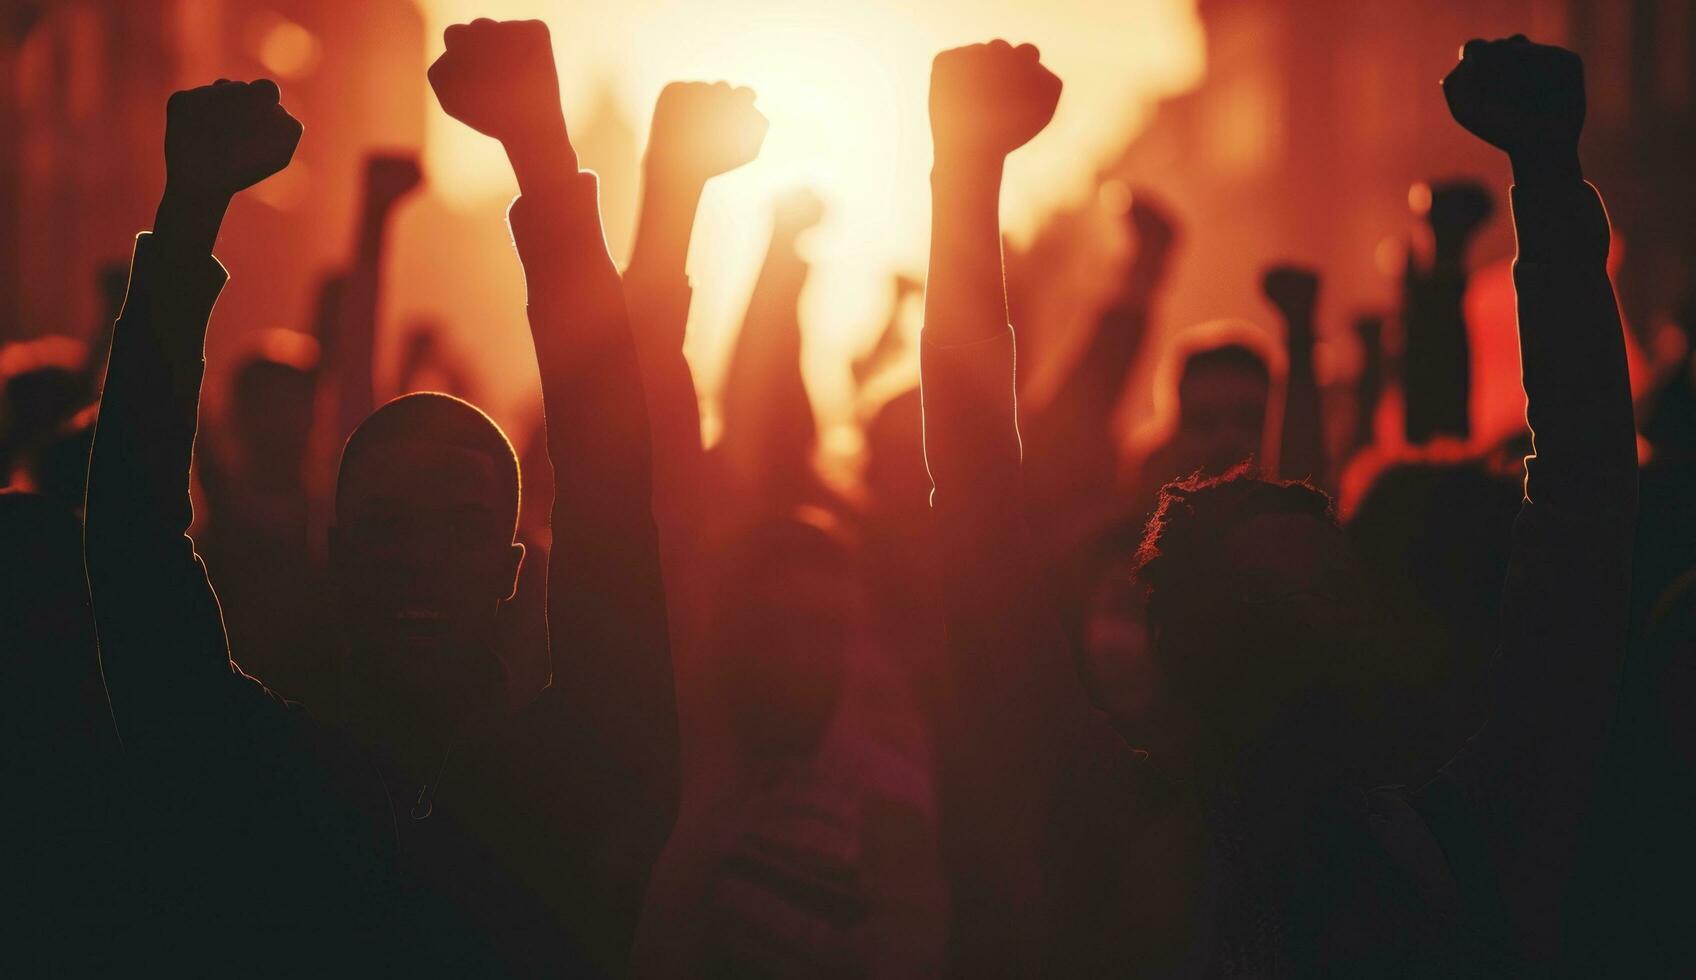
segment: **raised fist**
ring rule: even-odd
[[[1044,128],[1053,116],[1062,87],[1061,80],[1041,64],[1037,47],[1027,44],[1015,48],[1001,39],[986,43],[951,49],[938,54],[933,62],[929,100],[931,124],[937,159],[1001,157],[1023,145]]]
[[[1492,214],[1494,205],[1493,199],[1487,189],[1476,181],[1456,180],[1437,183],[1430,186],[1429,203],[1424,216],[1440,246],[1445,247],[1463,245]]]
[[[1287,324],[1297,327],[1311,325],[1319,290],[1319,276],[1313,269],[1290,265],[1274,265],[1265,272],[1262,282],[1262,292],[1271,304],[1280,311]]]
[[[1582,63],[1578,56],[1561,48],[1532,43],[1520,34],[1507,39],[1494,41],[1470,40],[1463,47],[1460,62],[1443,81],[1445,96],[1454,119],[1473,134],[1513,156],[1550,153],[1574,156],[1586,113]]]
[[[444,112],[475,130],[505,143],[565,132],[557,74],[548,27],[541,20],[499,21],[479,19],[469,24],[450,25],[444,32],[445,51],[428,69],[428,78]]]
[[[757,156],[769,125],[765,117],[754,107],[755,93],[747,87],[733,88],[725,82],[672,82],[665,86],[657,100],[650,132],[648,164],[654,167],[704,180],[748,164]]]
[[[278,85],[266,78],[250,82],[218,81],[214,84],[175,93],[168,100],[165,142],[167,186],[186,192],[230,196],[284,169],[292,158],[303,132],[302,124],[281,107]]]
[[[374,205],[386,207],[406,196],[422,182],[422,172],[416,155],[405,153],[375,153],[366,158],[365,181],[367,199]]]

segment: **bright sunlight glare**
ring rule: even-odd
[[[926,97],[930,59],[942,48],[998,37],[1038,44],[1044,60],[1066,81],[1054,124],[1010,161],[1003,217],[1015,239],[1030,232],[1047,211],[1091,193],[1095,173],[1136,133],[1157,101],[1195,86],[1203,70],[1202,30],[1192,0],[931,0],[927,2],[784,0],[625,0],[621,3],[463,0],[423,0],[430,59],[440,53],[443,27],[480,16],[544,19],[554,39],[569,127],[578,128],[607,88],[643,141],[657,92],[671,79],[721,81],[753,87],[772,126],[756,163],[712,182],[702,206],[689,262],[695,293],[687,351],[704,393],[714,391],[767,244],[773,197],[796,184],[813,187],[827,204],[826,218],[803,244],[814,269],[802,302],[807,387],[827,432],[852,417],[852,388],[845,364],[874,338],[888,314],[891,275],[923,272],[928,241],[930,157]],[[432,106],[426,148],[426,169],[449,200],[466,206],[515,189],[499,146],[455,123]]]

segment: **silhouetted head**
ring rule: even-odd
[[[4,418],[8,419],[12,438],[21,441],[31,441],[49,433],[76,413],[87,401],[86,386],[77,372],[63,366],[49,365],[24,370],[7,379],[4,389]]]
[[[62,503],[36,494],[0,490],[0,540],[5,542],[4,558],[0,562],[0,695],[5,716],[14,725],[23,715],[51,722],[53,712],[80,723],[87,716],[79,709],[98,685],[94,630],[82,561],[82,526],[72,511]]]
[[[500,676],[490,639],[498,607],[513,594],[524,551],[514,540],[520,493],[519,463],[504,433],[486,414],[465,401],[435,392],[398,397],[371,415],[349,438],[341,459],[330,542],[333,577],[355,668],[365,680],[397,695],[428,699],[480,695]]]
[[[1349,715],[1362,706],[1361,687],[1369,668],[1366,606],[1352,553],[1333,516],[1329,497],[1307,484],[1263,481],[1240,469],[1218,478],[1193,478],[1165,486],[1139,552],[1137,575],[1147,591],[1153,672],[1159,698],[1189,713],[1197,742],[1184,750],[1225,762],[1251,750],[1314,753],[1340,748],[1358,733],[1347,731]],[[1147,731],[1148,741],[1156,750],[1167,731]]]
[[[31,465],[36,491],[60,502],[68,508],[80,513],[83,505],[88,465],[94,434],[93,424],[80,416],[61,429],[37,451]]]
[[[727,711],[733,736],[744,755],[790,757],[809,755],[824,737],[839,701],[856,647],[863,641],[868,608],[849,544],[838,522],[816,508],[803,508],[787,518],[764,521],[737,533],[715,608],[711,650],[717,698]]]
[[[273,331],[267,334],[264,351],[245,362],[238,370],[232,382],[231,420],[241,449],[253,468],[291,482],[300,480],[313,421],[317,373],[317,344],[308,336],[288,331]]]
[[[1183,465],[1197,467],[1211,474],[1221,473],[1260,452],[1271,386],[1270,371],[1265,361],[1247,346],[1233,343],[1198,351],[1187,357],[1178,386],[1178,422],[1175,440],[1182,448]]]

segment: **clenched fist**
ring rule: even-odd
[[[505,143],[550,139],[565,132],[558,80],[548,26],[539,20],[497,22],[480,18],[471,23],[449,26],[444,33],[445,51],[428,69],[428,78],[444,112],[473,129]]]
[[[1504,40],[1466,42],[1458,66],[1443,80],[1444,93],[1454,119],[1473,134],[1509,154],[1518,172],[1523,162],[1549,161],[1576,162],[1578,140],[1586,116],[1582,63],[1576,54],[1560,48],[1532,43],[1520,34]]]
[[[1062,87],[1061,80],[1041,64],[1038,49],[1027,43],[1016,48],[1001,40],[943,51],[933,61],[929,101],[932,133],[937,160],[1000,158],[1023,145],[1044,128],[1053,116]]]
[[[657,101],[650,131],[648,166],[667,172],[703,181],[747,164],[757,156],[769,125],[765,117],[754,107],[755,93],[747,87],[733,88],[725,82],[673,82],[665,86]]]
[[[303,126],[280,105],[280,91],[273,81],[262,79],[251,82],[218,81],[211,85],[174,93],[168,101],[165,146],[168,188],[181,194],[226,198],[284,169],[290,162],[303,132]]]
[[[410,193],[422,182],[422,172],[416,155],[403,153],[379,153],[369,156],[366,161],[365,182],[367,200],[375,207],[386,208]]]

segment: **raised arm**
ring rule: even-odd
[[[942,52],[934,61],[929,102],[934,143],[932,244],[921,353],[926,458],[934,484],[932,499],[938,525],[952,682],[940,727],[942,849],[952,894],[950,971],[957,976],[988,976],[1035,973],[1040,947],[1033,910],[1041,894],[1037,862],[1059,748],[1052,724],[1055,688],[1071,678],[1070,660],[1037,599],[1019,492],[1020,446],[1015,403],[1014,340],[1008,321],[1001,255],[999,200],[1005,156],[1043,129],[1054,111],[1062,84],[1040,64],[1036,48],[996,42]]]
[[[1279,446],[1279,475],[1286,479],[1308,479],[1318,486],[1328,487],[1330,477],[1325,442],[1321,402],[1313,358],[1316,339],[1315,319],[1320,277],[1313,270],[1281,264],[1269,269],[1263,277],[1262,292],[1284,320],[1288,365]]]
[[[1519,251],[1515,265],[1523,375],[1535,454],[1526,460],[1525,498],[1515,525],[1510,567],[1503,595],[1500,688],[1491,722],[1445,772],[1476,807],[1518,944],[1530,959],[1544,965],[1558,953],[1562,908],[1612,712],[1617,671],[1626,642],[1636,479],[1634,427],[1620,317],[1605,266],[1610,230],[1601,199],[1583,179],[1576,147],[1585,112],[1582,66],[1575,54],[1516,37],[1502,42],[1468,41],[1460,64],[1444,82],[1452,114],[1466,129],[1508,153],[1514,174],[1513,209]]]
[[[541,374],[548,454],[555,476],[547,605],[555,696],[592,727],[609,759],[638,780],[653,805],[671,814],[677,799],[677,719],[657,534],[651,508],[650,440],[640,372],[619,276],[605,245],[598,207],[596,175],[579,171],[563,118],[549,32],[541,21],[499,22],[482,20],[446,29],[446,52],[430,67],[430,82],[447,114],[503,143],[522,192],[508,212],[512,235],[525,271],[530,326]]]
[[[806,499],[813,482],[812,458],[817,438],[816,422],[804,383],[802,369],[803,341],[797,305],[811,269],[797,247],[799,238],[823,219],[823,203],[811,189],[797,188],[781,194],[775,204],[770,244],[752,291],[725,377],[722,403],[724,427],[719,452],[732,480],[750,501],[782,511]]]
[[[119,729],[129,744],[201,730],[225,709],[228,686],[240,677],[232,669],[217,601],[187,531],[192,519],[189,485],[209,314],[228,276],[211,252],[232,195],[287,166],[303,128],[280,105],[277,85],[262,79],[253,83],[225,82],[174,94],[168,103],[166,133],[167,183],[151,234],[138,235],[125,304],[115,328],[90,466],[85,523],[85,559],[106,680]]]
[[[333,322],[320,335],[329,390],[334,400],[334,428],[329,441],[338,455],[345,438],[376,408],[374,385],[375,346],[387,232],[395,206],[422,182],[422,174],[415,154],[374,154],[366,159],[362,203],[356,228],[352,260],[343,273],[334,299]]]
[[[1152,306],[1165,279],[1177,237],[1175,222],[1160,204],[1139,192],[1124,216],[1136,240],[1136,251],[1114,298],[1093,325],[1088,343],[1051,403],[1040,414],[1027,418],[1026,464],[1033,508],[1052,510],[1047,519],[1075,515],[1081,506],[1099,505],[1111,494],[1120,461],[1113,420],[1127,381],[1145,350],[1150,330]]]
[[[757,155],[768,125],[754,105],[754,92],[722,83],[672,82],[663,89],[656,103],[643,168],[642,196],[632,257],[622,280],[641,371],[653,444],[654,510],[661,532],[674,632],[693,632],[676,617],[694,604],[679,602],[690,585],[688,549],[693,545],[701,501],[702,451],[698,393],[683,351],[692,292],[685,266],[701,195],[711,178],[745,165]]]
[[[1406,438],[1413,444],[1421,444],[1439,436],[1463,440],[1470,437],[1470,409],[1471,373],[1469,339],[1463,305],[1467,285],[1466,252],[1475,233],[1494,208],[1487,190],[1472,181],[1438,183],[1432,187],[1424,216],[1432,235],[1432,265],[1421,269],[1410,254],[1404,278],[1404,346],[1402,364]]]

